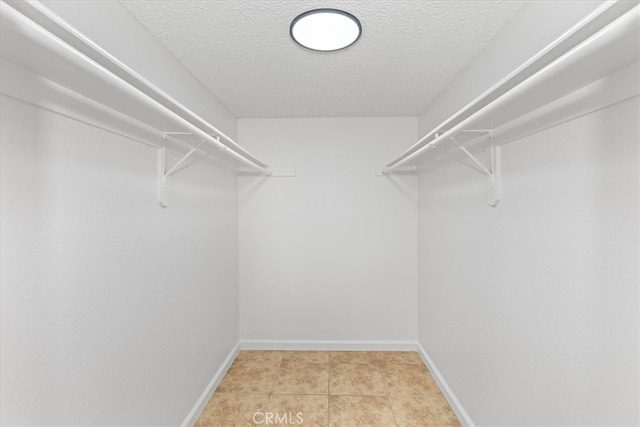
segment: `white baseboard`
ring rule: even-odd
[[[328,351],[417,351],[417,341],[369,341],[311,340],[244,340],[240,339],[240,348],[243,350],[305,350]]]
[[[240,349],[240,341],[233,348],[224,361],[222,365],[218,370],[206,388],[181,425],[181,427],[190,427],[194,426],[198,418],[204,409],[214,392],[225,375],[236,357]]]
[[[454,394],[440,373],[422,345],[418,341],[417,345],[418,351],[435,381],[454,412],[462,424],[469,427],[475,427],[475,425]]]

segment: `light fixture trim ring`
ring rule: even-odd
[[[295,43],[304,49],[316,52],[326,53],[335,52],[347,49],[359,41],[362,35],[362,25],[359,19],[351,13],[340,9],[330,8],[317,8],[315,9],[308,10],[297,15],[292,21],[290,27],[290,36]],[[294,28],[296,24],[306,17],[317,14],[324,14],[330,13],[329,14],[341,15],[347,18],[355,24],[356,24],[358,30],[357,35],[354,40],[344,46],[333,49],[318,49],[305,45],[294,36]]]

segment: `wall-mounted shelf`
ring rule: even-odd
[[[159,186],[158,199],[162,207],[168,205],[167,189],[170,177],[177,169],[166,169],[167,136],[179,141],[182,135],[193,135],[200,141],[183,154],[179,164],[199,153],[205,156],[223,154],[230,160],[251,169],[264,176],[274,175],[268,165],[260,161],[230,137],[140,75],[79,32],[50,10],[37,1],[23,2],[9,2],[1,1],[2,36],[0,43],[3,58],[101,105],[153,128],[164,132],[165,138],[159,149],[159,158],[163,159],[159,167]],[[180,129],[181,132],[166,132]]]
[[[549,110],[553,108],[564,109],[564,115],[556,114],[555,122],[603,107],[603,102],[611,104],[638,95],[637,74],[634,92],[611,85],[609,96],[599,96],[597,101],[591,90],[586,95],[579,92],[593,83],[626,67],[635,67],[632,72],[638,73],[637,63],[640,59],[640,5],[636,2],[617,1],[604,4],[513,72],[440,124],[393,160],[378,170],[380,175],[388,175],[411,165],[415,166],[437,156],[443,156],[454,150],[460,153],[449,157],[457,159],[468,158],[487,176],[488,184],[487,200],[491,206],[496,206],[499,199],[499,152],[494,148],[516,138],[515,127],[522,134],[551,125]],[[489,166],[484,166],[474,155],[490,148]],[[566,108],[568,103],[581,104],[577,107]]]

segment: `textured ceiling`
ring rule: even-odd
[[[287,0],[157,1],[121,0],[125,7],[214,94],[239,118],[385,116],[411,116],[421,114],[428,104],[473,58],[512,17],[522,5],[524,1],[465,1],[455,0],[433,1],[347,1]],[[317,7],[333,7],[351,12],[361,20],[363,31],[361,39],[348,50],[331,53],[314,53],[301,48],[289,38],[289,24],[299,13]]]

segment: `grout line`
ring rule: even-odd
[[[276,393],[272,396],[287,396],[306,397],[319,397],[328,398],[328,395],[324,394],[314,393],[299,393],[291,394],[293,393],[281,394]]]
[[[331,354],[329,351],[328,356],[328,361],[327,370],[328,374],[327,393],[327,426],[331,426],[330,415],[330,392],[331,370]]]
[[[387,397],[386,395],[376,394],[335,394],[330,396],[339,397]]]
[[[390,398],[391,396],[387,388],[386,381],[386,379],[383,372],[379,367],[379,365],[375,367],[378,369],[381,376],[386,395],[387,400],[393,417],[396,425],[397,426],[399,425],[396,416],[393,406],[393,405]]]
[[[276,384],[279,378],[282,367],[284,357],[285,356],[281,354],[281,356],[280,361],[278,365],[278,369],[274,380],[270,391],[268,395],[269,401],[270,399]]]
[[[331,390],[330,386],[331,382],[331,366],[332,366],[330,357],[330,353],[328,354],[327,371],[327,379],[328,377],[327,386],[327,395],[330,395],[330,390]]]

